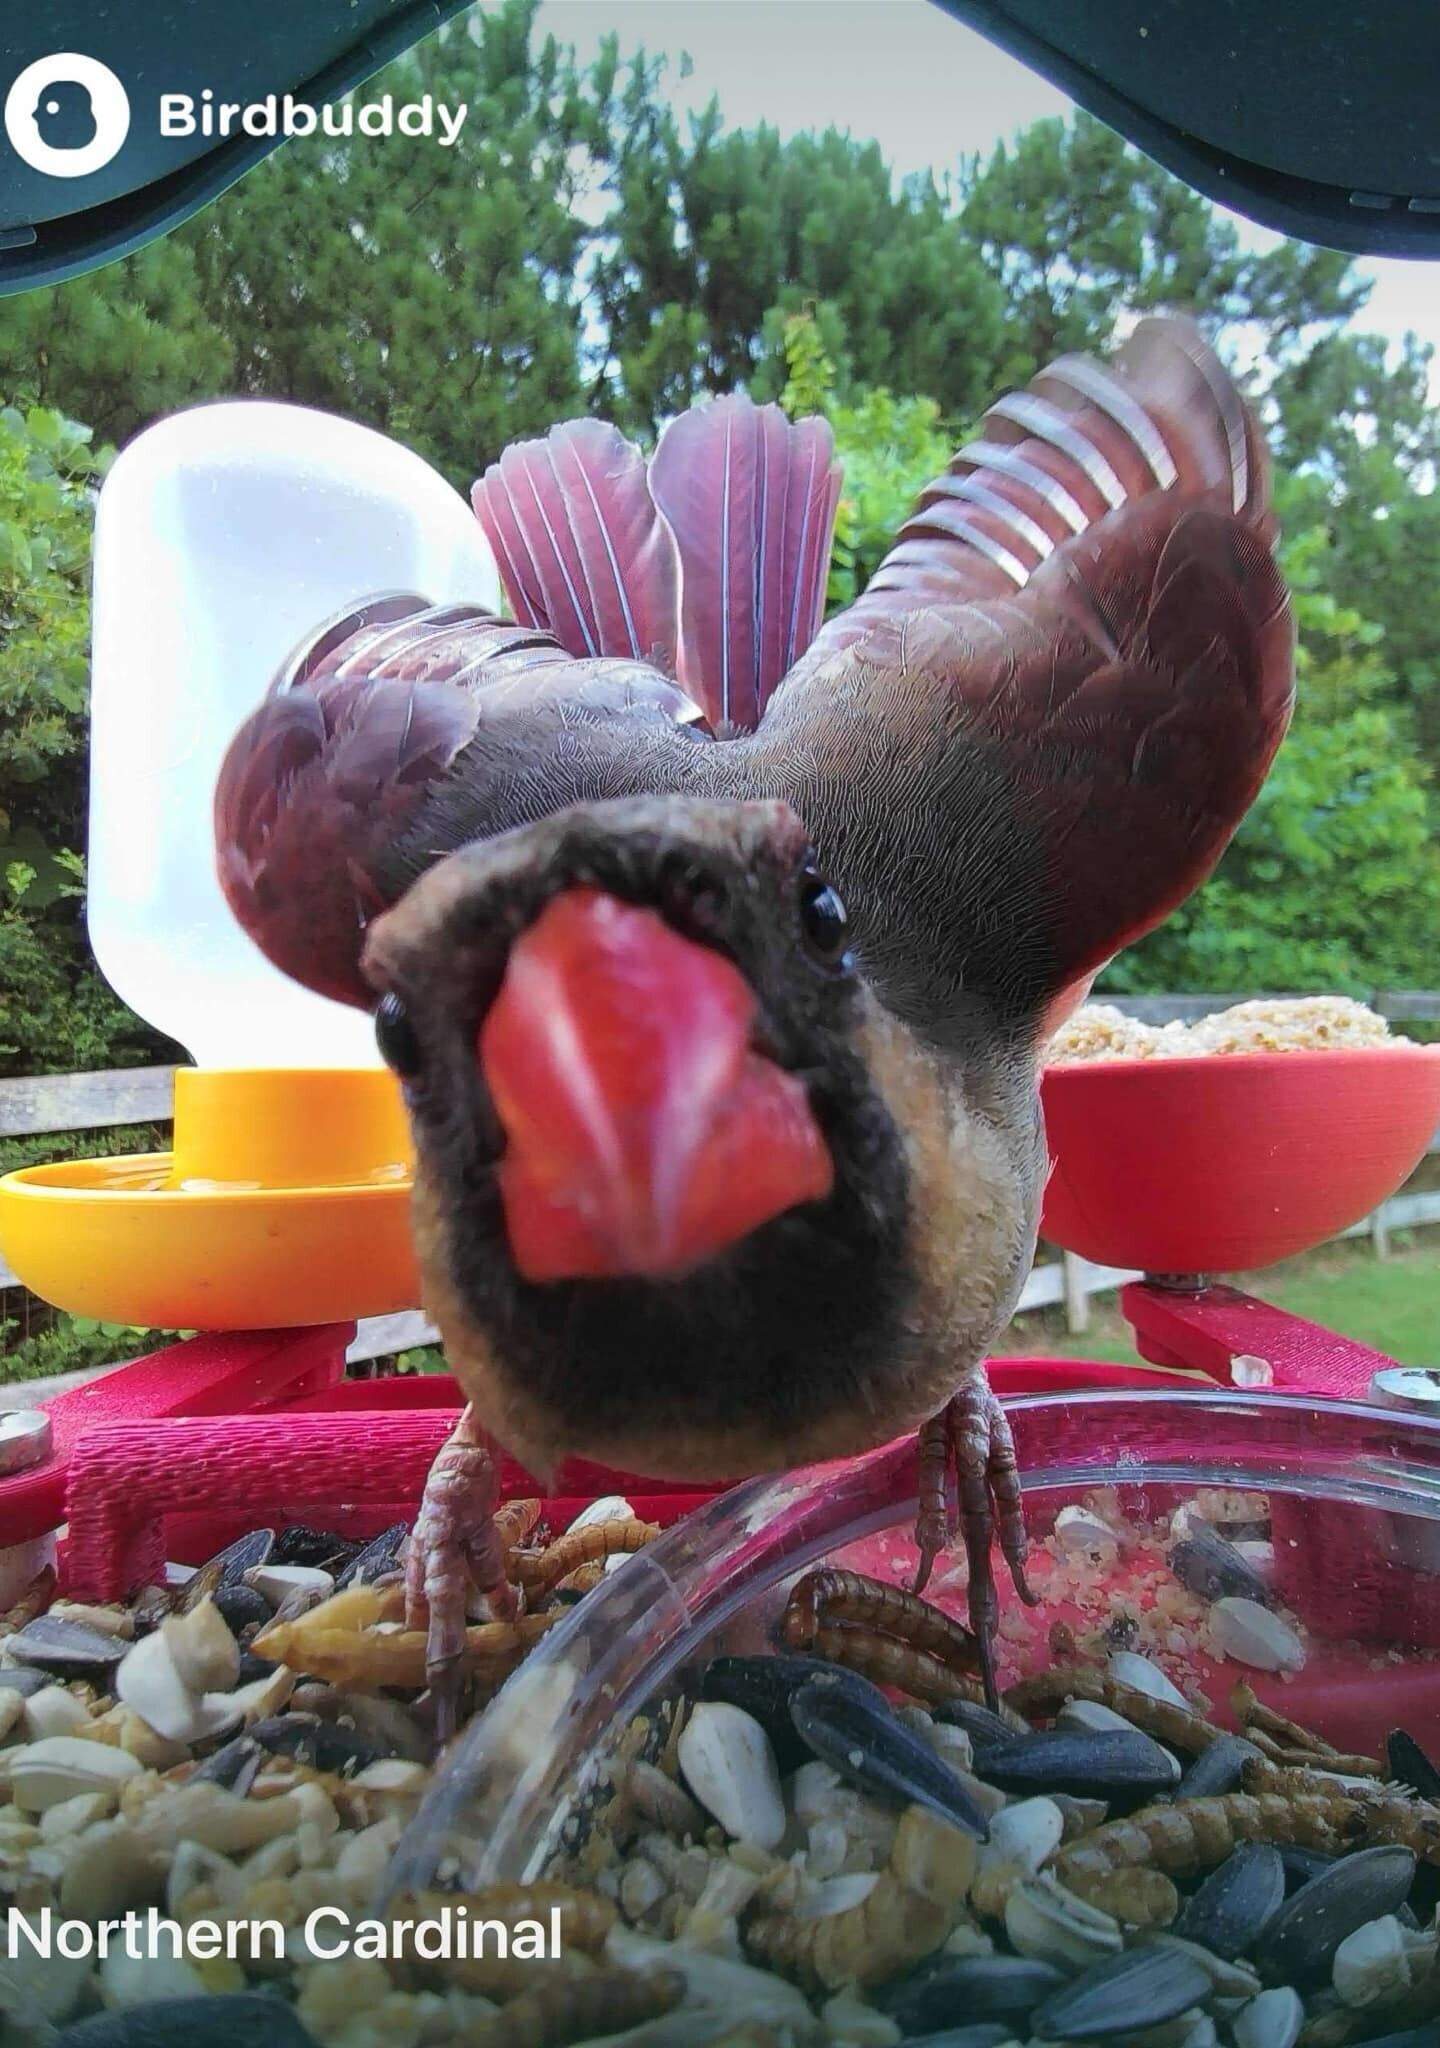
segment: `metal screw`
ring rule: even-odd
[[[1384,1369],[1373,1376],[1369,1388],[1369,1398],[1373,1404],[1440,1416],[1440,1370],[1396,1366]]]
[[[52,1433],[50,1419],[42,1408],[0,1410],[0,1477],[12,1476],[44,1463],[52,1453]]]

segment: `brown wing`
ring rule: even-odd
[[[897,547],[859,603],[830,623],[775,700],[776,726],[800,730],[828,756],[831,835],[857,851],[869,960],[897,1005],[937,1033],[970,993],[1013,1016],[1042,1017],[1118,950],[1158,923],[1210,873],[1263,782],[1293,706],[1293,628],[1285,589],[1272,555],[1266,467],[1258,432],[1222,367],[1185,322],[1142,322],[1113,374],[1090,362],[1062,362],[988,416],[984,433],[922,498]]]
[[[233,913],[275,966],[323,995],[369,1007],[375,998],[357,972],[365,926],[393,899],[385,855],[417,822],[439,789],[466,770],[466,751],[485,724],[540,718],[558,708],[696,725],[701,714],[675,683],[642,663],[620,660],[575,661],[545,631],[500,620],[473,605],[432,606],[414,594],[390,594],[366,601],[317,631],[293,655],[228,749],[215,794],[216,852],[221,885]],[[497,792],[475,789],[475,814],[495,816]]]

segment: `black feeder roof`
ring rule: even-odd
[[[1208,197],[1285,234],[1354,253],[1411,257],[1440,255],[1440,4],[1432,0],[1072,0],[936,0],[950,14],[1000,45]],[[469,0],[105,0],[13,0],[0,18],[0,95],[34,62],[75,51],[108,66],[126,88],[130,129],[111,160],[84,175],[55,176],[26,162],[0,128],[0,295],[58,281],[130,252],[185,220],[281,143],[269,138],[160,135],[158,95],[213,90],[216,99],[247,103],[286,93],[317,107],[344,94],[465,7]],[[94,135],[85,90],[61,80],[50,101],[50,143],[67,150]],[[955,152],[967,147],[963,65],[957,37]]]

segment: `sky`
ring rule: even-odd
[[[834,125],[878,141],[897,172],[952,170],[960,156],[990,149],[1036,118],[1071,109],[1065,95],[926,0],[542,0],[539,25],[589,55],[607,30],[617,30],[623,51],[643,43],[651,53],[690,54],[694,69],[686,81],[672,68],[667,85],[678,107],[699,109],[714,92],[730,125],[749,126],[763,120],[787,133]],[[1440,263],[1357,258],[1358,267],[1375,282],[1361,323],[1396,340],[1410,329],[1436,347],[1431,390],[1440,403]],[[1248,243],[1265,247],[1277,239],[1248,223],[1239,224]]]

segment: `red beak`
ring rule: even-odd
[[[479,1033],[480,1062],[508,1143],[498,1171],[512,1258],[522,1276],[536,1282],[565,1278],[676,1275],[739,1240],[776,1215],[831,1192],[833,1165],[801,1081],[756,1052],[749,1042],[757,998],[737,968],[720,954],[675,932],[657,913],[578,887],[557,897],[512,948],[500,991]]]

